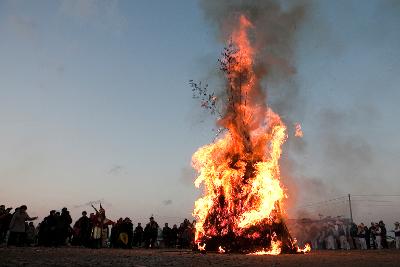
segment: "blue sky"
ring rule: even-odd
[[[207,21],[197,1],[44,1],[0,1],[0,121],[1,125],[0,152],[0,202],[15,206],[27,203],[32,215],[43,216],[49,210],[68,206],[76,217],[82,208],[73,207],[92,200],[103,199],[111,216],[131,216],[134,221],[145,221],[152,213],[162,221],[172,222],[190,216],[194,200],[201,194],[192,184],[193,175],[190,169],[190,157],[197,148],[213,140],[212,122],[192,98],[188,79],[207,79],[214,70],[221,46],[216,39],[214,26]],[[348,193],[399,193],[397,160],[400,156],[398,115],[400,51],[400,32],[399,5],[394,1],[314,1],[306,18],[296,33],[293,63],[297,70],[294,79],[300,90],[299,103],[290,117],[302,123],[305,136],[301,144],[287,145],[287,151],[295,161],[292,173],[300,188],[311,183],[320,194],[304,191],[299,193],[301,203]],[[358,207],[359,219],[382,216],[392,219],[388,210],[373,214],[362,205]]]

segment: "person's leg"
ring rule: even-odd
[[[395,241],[396,239],[396,249],[400,249],[400,236],[396,236]]]
[[[7,245],[7,246],[11,246],[15,245],[15,233],[10,231],[8,232]]]
[[[382,248],[381,241],[381,237],[380,236],[376,236],[376,244],[378,249],[381,249]]]

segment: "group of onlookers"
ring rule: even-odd
[[[192,223],[186,219],[181,223],[179,227],[175,224],[171,229],[167,222],[162,229],[151,215],[148,223],[143,228],[140,222],[134,229],[133,224],[130,218],[120,219],[114,222],[106,218],[105,211],[101,206],[99,212],[94,206],[95,212],[88,216],[86,211],[82,211],[82,215],[71,227],[72,219],[67,208],[63,208],[61,212],[53,210],[35,227],[32,221],[37,219],[37,217],[30,217],[27,212],[27,206],[23,205],[12,212],[12,208],[6,209],[4,205],[0,205],[0,244],[5,243],[9,246],[32,246],[34,245],[55,247],[68,245],[98,248],[102,247],[123,248],[141,247],[148,248],[155,248],[159,247],[172,248],[190,248],[194,242],[194,222]]]
[[[105,217],[105,210],[100,206],[99,212],[94,206],[95,212],[88,216],[86,211],[82,211],[82,215],[71,228],[72,219],[67,208],[62,208],[61,212],[53,210],[35,227],[33,221],[38,217],[30,217],[27,212],[27,206],[23,205],[17,208],[12,213],[12,209],[0,204],[0,244],[5,242],[11,246],[31,246],[35,245],[46,246],[63,246],[68,245],[98,248],[102,247],[123,248],[141,247],[148,248],[164,247],[169,248],[190,248],[194,245],[195,221],[191,222],[186,219],[178,227],[175,223],[172,228],[166,223],[161,229],[152,215],[144,228],[139,222],[135,228],[130,218],[120,219],[114,222]],[[346,219],[338,218],[334,219],[329,217],[324,219],[311,221],[307,219],[288,222],[289,228],[300,244],[311,243],[313,250],[326,249],[380,249],[395,248],[400,249],[400,223],[396,222],[392,231],[394,236],[388,235],[386,226],[383,222],[373,223],[368,227],[362,223],[358,225]]]
[[[111,229],[110,246],[116,248],[130,248],[135,247],[156,248],[160,247],[169,248],[190,248],[194,242],[194,222],[192,223],[186,219],[178,227],[175,223],[172,228],[166,222],[163,228],[159,227],[153,216],[149,220],[144,229],[143,228],[140,222],[133,230],[133,225],[129,218],[122,219],[121,217]]]
[[[317,250],[324,249],[332,250],[337,249],[343,249],[347,250],[352,249],[380,249],[395,248],[400,249],[400,226],[399,222],[396,222],[392,231],[393,235],[389,235],[387,231],[386,226],[382,220],[378,223],[371,222],[370,228],[362,223],[358,225],[347,219],[337,218],[327,218],[319,220],[314,220],[314,221],[306,219],[302,221],[296,221],[291,227],[296,232],[296,236],[300,243],[312,243],[312,248]]]

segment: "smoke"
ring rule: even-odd
[[[242,14],[246,16],[254,26],[250,34],[250,37],[257,52],[256,59],[256,72],[258,77],[263,76],[266,84],[262,87],[268,88],[268,100],[274,110],[284,117],[288,116],[298,103],[299,91],[294,80],[289,78],[296,72],[293,62],[293,46],[295,43],[296,32],[307,13],[308,4],[302,1],[296,1],[296,3],[271,0],[262,1],[224,0],[220,1],[204,0],[200,4],[203,9],[207,21],[211,22],[216,30],[215,34],[218,40],[225,45],[229,39],[233,29],[232,29],[237,23],[238,17]]]
[[[215,30],[216,37],[224,46],[230,40],[233,29],[236,25],[240,15],[245,15],[253,25],[249,31],[249,36],[256,53],[255,72],[257,77],[261,82],[261,86],[266,97],[268,105],[282,117],[288,127],[289,134],[294,135],[294,121],[298,121],[299,111],[303,106],[304,101],[301,97],[297,82],[293,77],[296,72],[294,65],[294,49],[297,31],[307,14],[310,2],[296,1],[297,3],[271,0],[263,1],[255,1],[227,0],[221,1],[203,0],[201,4],[206,20],[210,22]],[[297,191],[303,191],[303,186],[309,190],[325,191],[316,188],[322,184],[315,183],[314,179],[308,179],[299,183],[298,179],[293,177],[293,168],[296,164],[291,157],[285,155],[281,160],[282,171],[285,176],[284,182],[290,192]],[[285,148],[289,148],[297,152],[304,152],[305,143],[303,139],[297,138],[293,141],[289,141]],[[294,204],[297,199],[291,197],[289,205]],[[317,186],[307,187],[309,183],[319,185]]]
[[[162,202],[164,206],[167,206],[172,204],[174,202],[170,199],[166,200],[165,200]]]

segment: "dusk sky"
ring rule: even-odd
[[[52,209],[69,207],[75,219],[83,209],[91,211],[90,206],[84,206],[88,201],[102,200],[110,218],[131,216],[134,222],[145,222],[152,213],[159,222],[177,222],[186,217],[190,218],[194,202],[202,192],[193,186],[194,174],[190,167],[191,156],[199,147],[212,141],[214,122],[192,97],[188,81],[192,79],[207,81],[215,70],[223,44],[216,37],[216,27],[207,18],[202,4],[197,1],[141,1],[63,0],[14,1],[0,0],[0,203],[14,207],[27,203],[29,215],[43,217]],[[306,16],[296,29],[292,64],[297,71],[291,79],[300,94],[286,118],[301,123],[304,134],[303,140],[295,140],[291,134],[283,156],[292,158],[291,168],[282,172],[293,177],[299,206],[347,195],[399,195],[395,196],[355,196],[354,209],[355,220],[394,220],[400,203],[400,144],[399,139],[400,89],[400,2],[395,0],[369,1],[342,1],[310,1]],[[336,213],[349,216],[344,201]],[[271,97],[280,92],[271,88]]]

